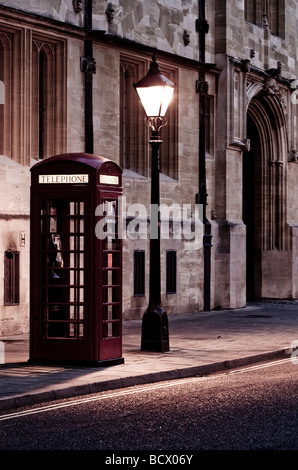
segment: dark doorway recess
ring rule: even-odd
[[[253,119],[248,114],[247,121],[247,135],[250,140],[250,150],[243,153],[243,220],[246,227],[246,278],[247,300],[253,300],[256,296],[256,284],[258,281],[258,270],[260,262],[260,252],[258,255],[258,199],[258,176],[260,169],[261,152],[260,151],[261,147],[260,136],[257,128]]]

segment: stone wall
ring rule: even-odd
[[[21,12],[28,13],[64,23],[75,25],[81,27],[84,25],[84,10],[82,9],[77,13],[75,12],[72,0],[41,0],[43,1],[35,0],[29,0],[25,2],[21,0],[1,0],[0,4],[4,6],[18,10]],[[82,1],[82,6],[85,4]]]
[[[0,202],[0,251],[1,255],[0,270],[1,287],[0,292],[0,336],[29,332],[29,258],[30,236],[30,221],[29,217],[30,197],[30,172],[28,168],[23,166],[4,156],[0,156],[1,195]],[[20,274],[19,273],[20,293],[18,305],[5,305],[4,298],[4,253],[10,250],[19,252]]]

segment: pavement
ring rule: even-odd
[[[123,321],[123,350],[124,364],[107,367],[86,367],[63,365],[37,365],[29,363],[29,335],[25,334],[7,337],[0,337],[0,346],[4,346],[4,358],[0,366],[0,410],[8,410],[39,403],[82,395],[161,381],[206,375],[269,360],[294,357],[293,352],[298,344],[298,301],[271,301],[249,302],[246,307],[241,309],[191,313],[169,316],[169,335],[170,351],[163,353],[140,351],[141,335],[141,320]]]

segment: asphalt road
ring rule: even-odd
[[[188,457],[194,454],[190,451],[203,450],[298,450],[298,412],[297,408],[298,376],[298,365],[287,359],[208,376],[172,381],[79,397],[68,400],[21,409],[0,414],[0,450],[106,450],[105,458],[117,458],[115,451],[132,451],[129,455],[136,455],[133,451],[142,450],[167,453],[168,456],[181,455]],[[129,466],[136,468],[139,463],[131,461]],[[171,464],[171,461],[155,463]],[[189,465],[187,460],[181,464]]]

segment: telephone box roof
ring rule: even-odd
[[[50,157],[37,163],[31,167],[31,170],[35,169],[40,166],[46,165],[50,165],[51,163],[68,162],[74,162],[89,166],[97,170],[105,163],[111,163],[116,166],[120,169],[120,167],[113,161],[104,157],[97,155],[86,153],[64,153],[66,154],[61,154]]]

